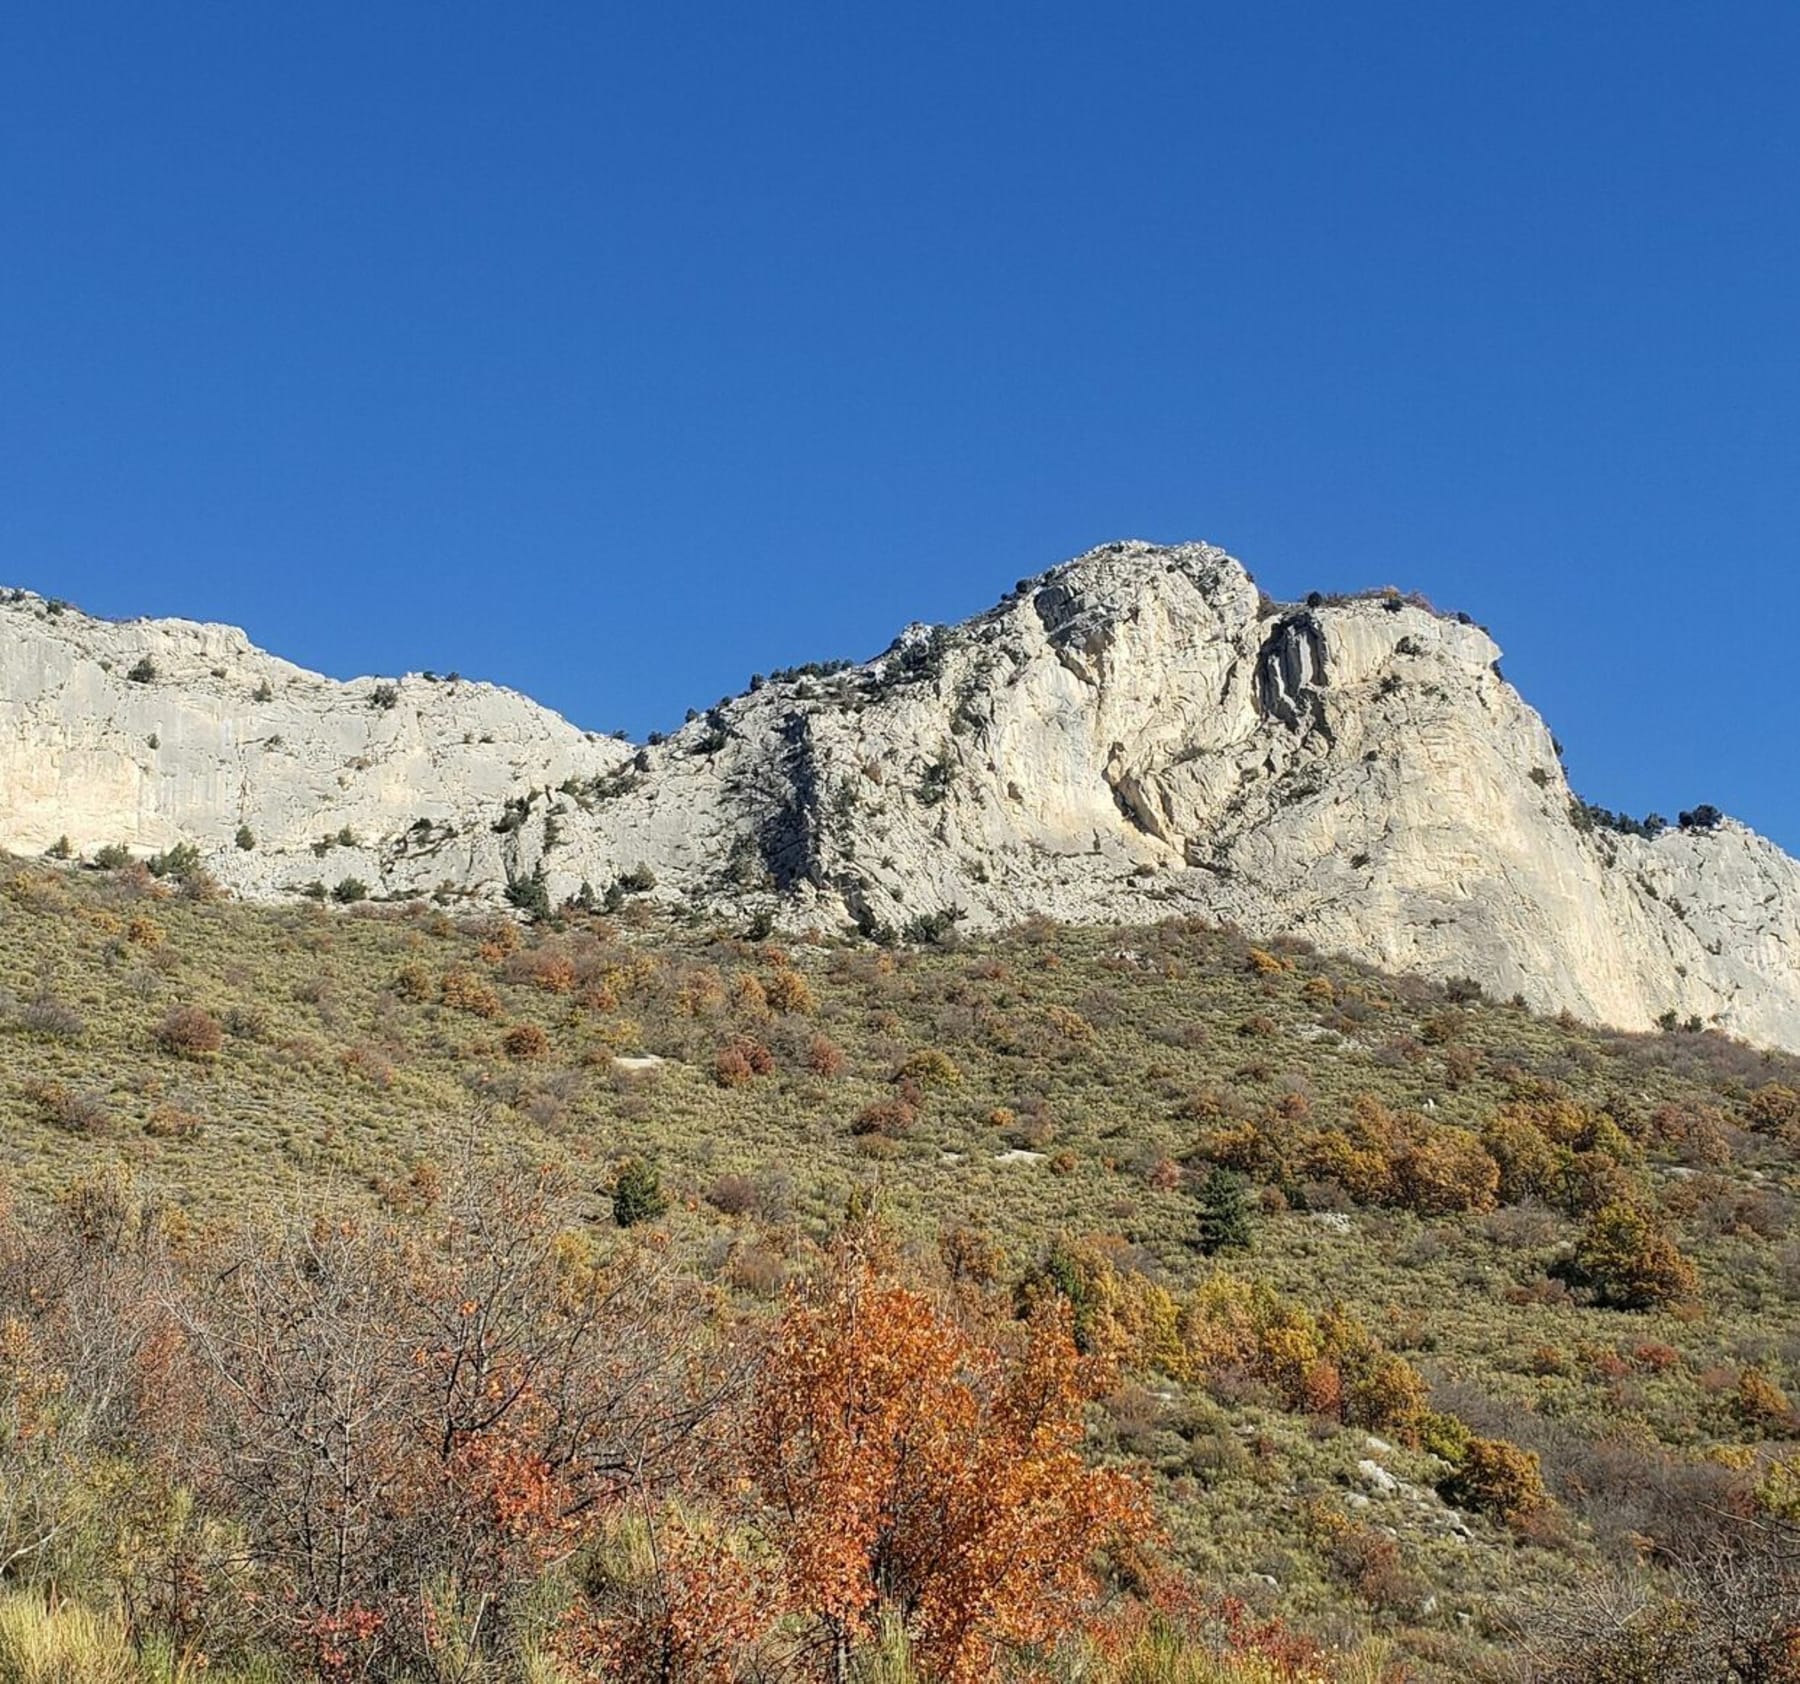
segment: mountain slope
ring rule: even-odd
[[[1270,605],[1238,562],[1209,545],[1116,544],[1024,582],[991,611],[957,628],[912,627],[874,662],[777,676],[643,748],[583,733],[514,693],[452,678],[333,683],[258,652],[235,630],[164,621],[108,625],[23,595],[0,614],[0,843],[16,849],[193,841],[224,883],[255,896],[359,878],[379,892],[495,895],[541,868],[551,901],[626,878],[665,898],[776,912],[787,923],[930,929],[948,918],[988,926],[1042,911],[1069,920],[1124,923],[1176,912],[1229,920],[1254,933],[1291,932],[1380,965],[1476,979],[1490,991],[1630,1028],[1673,1010],[1764,1043],[1800,1048],[1800,864],[1733,822],[1646,838],[1587,825],[1565,782],[1549,731],[1498,672],[1498,648],[1481,628],[1393,595]]]

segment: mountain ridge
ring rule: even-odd
[[[1627,1028],[1645,1028],[1671,1012],[1765,1043],[1800,1049],[1800,863],[1730,819],[1647,837],[1606,828],[1570,791],[1549,729],[1499,673],[1500,648],[1481,626],[1392,592],[1272,603],[1236,559],[1211,545],[1105,545],[1017,585],[993,607],[954,627],[913,625],[871,661],[790,668],[641,745],[581,730],[514,690],[430,673],[335,682],[261,651],[237,628],[167,620],[103,622],[19,592],[0,605],[0,844],[14,850],[195,847],[220,881],[243,895],[369,891],[492,899],[644,893],[794,926],[932,932],[1013,922],[1032,913],[1103,925],[1191,914],[1312,941],[1392,969],[1474,979],[1492,992]]]

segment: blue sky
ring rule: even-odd
[[[73,1],[0,13],[0,576],[111,614],[170,613],[243,623],[262,644],[336,674],[451,667],[518,685],[591,727],[645,733],[783,663],[877,651],[905,620],[960,618],[1052,562],[1114,537],[1205,538],[1232,548],[1276,595],[1396,583],[1475,614],[1505,645],[1507,674],[1548,716],[1588,797],[1637,812],[1714,802],[1800,850],[1788,605],[1800,554],[1800,6],[1782,4],[1033,6],[86,5]]]

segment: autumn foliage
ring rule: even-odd
[[[855,1656],[883,1630],[898,1634],[924,1675],[949,1684],[995,1678],[1003,1653],[1050,1645],[1089,1628],[1097,1616],[1102,1551],[1134,1552],[1154,1531],[1145,1492],[1132,1477],[1089,1467],[1082,1454],[1085,1404],[1108,1379],[1104,1368],[1076,1352],[1065,1313],[1049,1307],[989,1340],[882,1265],[879,1238],[865,1229],[840,1242],[814,1277],[794,1290],[757,1365],[745,1404],[737,1469],[705,1491],[711,1522],[675,1510],[650,1520],[652,1570],[612,1597],[597,1599],[572,1625],[567,1650],[608,1678],[727,1679],[748,1668],[752,1652],[798,1676],[845,1680]]]
[[[1002,1648],[1046,1644],[1078,1627],[1100,1588],[1093,1572],[1097,1550],[1149,1532],[1147,1500],[1134,1480],[1088,1467],[1081,1456],[1084,1404],[1104,1383],[1104,1370],[1075,1351],[1066,1310],[1039,1310],[1009,1352],[982,1343],[915,1291],[882,1274],[866,1252],[850,1244],[821,1279],[795,1297],[776,1330],[750,1417],[750,1471],[783,1564],[783,1603],[814,1629],[838,1676],[852,1641],[869,1637],[884,1609],[899,1619],[918,1659],[949,1684],[988,1677]]]

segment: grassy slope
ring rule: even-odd
[[[1116,1233],[1174,1287],[1200,1278],[1191,1179],[1173,1173],[1199,1136],[1197,1094],[1253,1117],[1288,1093],[1305,1094],[1315,1121],[1339,1117],[1358,1094],[1477,1128],[1531,1075],[1626,1120],[1667,1105],[1720,1108],[1733,1160],[1722,1168],[1681,1164],[1653,1148],[1645,1170],[1703,1276],[1702,1309],[1639,1315],[1541,1300],[1544,1271],[1574,1238],[1575,1222],[1538,1209],[1423,1219],[1400,1209],[1268,1214],[1248,1271],[1316,1309],[1341,1298],[1478,1426],[1545,1448],[1553,1485],[1578,1470],[1588,1442],[1605,1431],[1695,1457],[1756,1439],[1725,1407],[1739,1370],[1754,1362],[1791,1390],[1800,1379],[1800,1257],[1786,1215],[1800,1181],[1792,1154],[1735,1126],[1753,1086],[1794,1075],[1788,1062],[1705,1037],[1616,1036],[1490,1004],[1448,1008],[1443,991],[1302,953],[1264,975],[1232,934],[1177,926],[1131,931],[1029,929],[957,949],[895,953],[819,942],[790,949],[815,998],[811,1012],[769,1012],[757,996],[775,969],[757,946],[638,912],[513,944],[517,926],[423,909],[260,908],[146,894],[142,878],[14,864],[0,893],[0,980],[12,1025],[0,1038],[0,1166],[21,1197],[49,1196],[75,1176],[117,1162],[204,1224],[334,1195],[407,1203],[459,1152],[505,1142],[569,1164],[594,1188],[594,1220],[608,1221],[605,1185],[621,1155],[647,1156],[680,1198],[670,1224],[687,1255],[754,1294],[774,1291],[791,1238],[835,1221],[853,1187],[875,1185],[893,1221],[920,1240],[956,1221],[986,1229],[1023,1268],[1058,1234]],[[1105,1430],[1159,1468],[1173,1532],[1194,1562],[1317,1624],[1397,1623],[1416,1653],[1459,1665],[1519,1590],[1562,1581],[1631,1522],[1590,1498],[1525,1538],[1475,1518],[1462,1537],[1430,1494],[1370,1492],[1358,1470],[1366,1435],[1282,1414],[1251,1387],[1221,1399],[1149,1382],[1124,1393]],[[1360,1596],[1320,1541],[1323,1511],[1392,1530],[1402,1550],[1400,1588]],[[850,1119],[896,1094],[893,1073],[923,1047],[938,1049],[952,1068],[922,1068],[919,1117],[902,1139],[853,1134]],[[229,1025],[218,1057],[192,1061],[161,1050],[154,1031],[170,1006],[201,1005]],[[730,1089],[714,1078],[715,1052],[741,1033],[774,1051],[776,1071]],[[494,1017],[441,1004],[446,972],[494,989]],[[505,1033],[527,1023],[546,1032],[542,1057],[508,1056]],[[1428,1488],[1429,1459],[1394,1451],[1385,1465]],[[843,1052],[840,1074],[808,1071],[817,1035]],[[668,1059],[645,1074],[615,1067],[620,1051]],[[709,1190],[758,1214],[728,1217],[705,1200]]]

